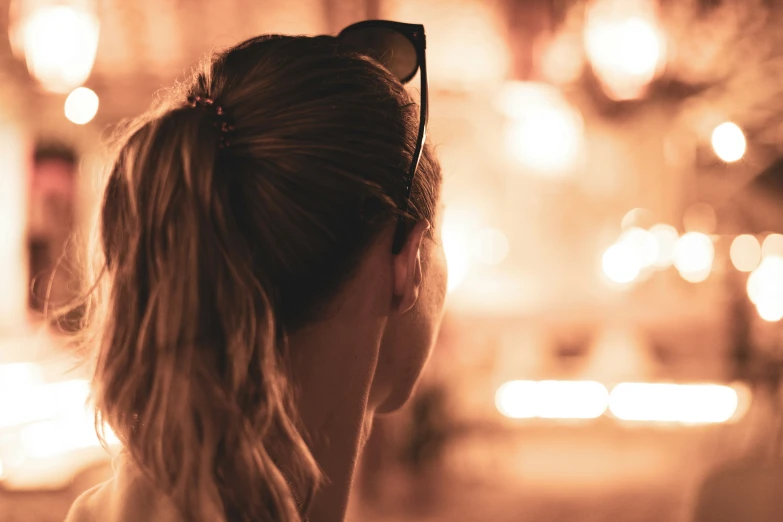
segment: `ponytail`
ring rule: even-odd
[[[219,147],[221,136],[210,111],[185,106],[168,111],[138,127],[122,148],[108,181],[101,217],[101,241],[110,283],[94,380],[97,415],[111,427],[142,472],[171,498],[185,519],[196,521],[250,521],[301,522],[321,475],[299,428],[288,380],[286,338],[276,317],[271,286],[255,268],[259,249],[248,240],[234,214],[232,205],[231,150]]]

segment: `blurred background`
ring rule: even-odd
[[[331,34],[360,19],[385,18],[426,25],[430,84],[430,133],[445,170],[444,240],[451,272],[447,313],[439,343],[414,400],[401,412],[379,419],[363,460],[351,504],[350,521],[602,521],[780,520],[775,501],[782,492],[780,374],[783,349],[783,36],[783,4],[770,0],[16,0],[0,2],[0,494],[0,521],[61,521],[76,495],[110,475],[110,454],[97,444],[87,399],[87,374],[77,367],[62,332],[45,319],[45,302],[62,303],[74,296],[83,248],[71,239],[88,231],[106,158],[104,144],[115,124],[140,112],[206,53],[260,33]]]

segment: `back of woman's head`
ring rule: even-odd
[[[100,236],[108,293],[103,299],[94,392],[99,418],[112,428],[142,471],[168,494],[187,520],[297,521],[321,479],[298,422],[287,377],[287,334],[328,312],[328,303],[357,267],[365,250],[394,219],[432,220],[440,178],[439,167],[426,149],[414,181],[410,206],[402,216],[405,178],[415,144],[418,110],[392,75],[369,59],[342,49],[332,37],[262,37],[248,41],[214,57],[163,104],[135,123],[123,138],[107,183],[100,215]],[[214,100],[214,104],[188,105],[187,97]]]

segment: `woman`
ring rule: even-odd
[[[123,138],[103,195],[99,230],[106,294],[97,308],[98,345],[93,393],[100,421],[109,425],[124,445],[123,453],[114,461],[115,478],[83,494],[72,507],[68,521],[343,521],[356,462],[376,414],[395,410],[407,401],[432,347],[442,315],[447,276],[437,214],[441,175],[435,156],[425,147],[407,198],[406,178],[417,140],[418,110],[393,74],[366,55],[351,50],[335,37],[273,37],[254,38],[218,55],[158,109],[143,117]],[[392,248],[398,224],[403,232],[399,246]]]

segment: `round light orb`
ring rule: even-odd
[[[608,247],[604,252],[602,259],[602,266],[603,272],[608,279],[615,283],[622,284],[627,284],[633,282],[640,274],[642,267],[640,257],[633,247],[629,243],[617,242]]]
[[[66,99],[64,107],[65,116],[72,122],[79,125],[83,125],[91,121],[97,113],[99,106],[99,99],[96,93],[90,89],[85,87],[78,87],[71,92]]]
[[[763,258],[758,267],[750,274],[747,284],[747,291],[749,300],[759,307],[769,310],[776,306],[777,303],[783,302],[783,258],[774,255],[770,255]]]
[[[762,302],[757,304],[756,308],[759,315],[764,321],[771,322],[777,322],[783,319],[783,301],[777,300],[778,301]]]
[[[704,202],[700,202],[692,205],[686,210],[683,216],[683,223],[686,233],[691,231],[700,232],[707,234],[711,234],[715,231],[717,223],[717,217],[714,208],[710,205]]]
[[[643,208],[634,208],[627,212],[623,217],[621,221],[621,230],[627,230],[628,228],[635,227],[646,228],[653,223],[653,216],[650,210]]]
[[[737,270],[744,272],[751,272],[757,268],[761,260],[761,246],[755,236],[748,234],[744,234],[736,237],[731,244],[730,252],[730,256],[732,263]]]
[[[653,264],[655,267],[664,268],[670,266],[673,260],[674,251],[679,238],[679,234],[673,226],[666,224],[657,224],[649,229],[650,234],[654,239],[657,245],[657,250],[658,254]]]
[[[729,163],[738,161],[743,157],[746,151],[747,144],[745,136],[739,126],[732,122],[724,122],[719,125],[713,130],[711,140],[713,149],[718,157],[725,162]]]
[[[699,232],[689,232],[680,237],[675,248],[673,263],[683,278],[690,282],[700,282],[705,280],[711,270],[714,257],[714,246],[709,236]]]
[[[83,5],[57,5],[64,2],[48,5],[44,2],[34,2],[41,5],[33,9],[21,22],[21,42],[25,55],[28,69],[44,88],[53,92],[64,93],[83,83],[89,76],[96,56],[99,38],[100,21],[94,12]]]
[[[655,262],[658,256],[658,246],[657,242],[650,232],[644,229],[637,227],[630,227],[622,233],[618,241],[620,243],[627,244],[634,252],[637,257],[640,268],[646,268],[652,266]]]
[[[634,9],[635,2],[618,2],[610,0],[599,0],[591,3],[587,13],[584,32],[585,51],[595,73],[608,96],[614,99],[621,100],[637,98],[641,96],[665,60],[665,43],[653,14],[647,9]]]
[[[765,237],[761,247],[761,257],[776,256],[783,258],[783,235],[774,233]]]

